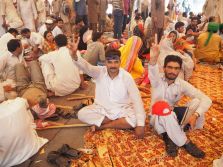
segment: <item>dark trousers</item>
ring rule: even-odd
[[[114,19],[114,38],[119,39],[121,39],[122,32],[123,18],[123,10],[117,10],[117,9],[113,11]]]
[[[79,18],[83,19],[84,24],[87,26],[88,26],[88,16],[86,15],[77,15],[77,18]]]
[[[123,20],[122,32],[124,32],[126,28],[127,20],[127,15],[124,15]]]

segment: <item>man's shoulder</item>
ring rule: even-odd
[[[130,73],[125,70],[126,69],[120,68],[120,72],[122,77],[125,79],[130,80],[134,80]]]

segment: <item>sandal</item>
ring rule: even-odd
[[[64,156],[68,158],[75,159],[76,159],[80,158],[81,154],[81,152],[73,148],[72,148],[67,144],[63,144],[63,146],[59,149],[58,150],[59,153]]]
[[[58,151],[51,151],[47,156],[47,162],[54,165],[58,167],[70,167],[72,166],[72,162],[71,160],[67,158],[62,156]]]
[[[45,120],[50,121],[58,121],[60,117],[59,118],[58,114],[54,114],[49,117],[45,118]]]

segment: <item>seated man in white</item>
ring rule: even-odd
[[[24,49],[24,56],[27,61],[37,60],[41,53],[42,46],[44,42],[44,38],[39,34],[35,32],[31,32],[28,28],[25,28],[21,30],[21,34],[23,37],[25,41],[22,41],[22,42]]]
[[[188,110],[189,108],[188,116],[182,124],[182,126],[179,125],[175,113],[171,112],[165,116],[152,115],[150,121],[151,124],[157,132],[158,134],[162,134],[166,145],[167,154],[173,157],[177,156],[178,147],[183,147],[188,153],[197,158],[203,158],[205,155],[205,153],[189,140],[183,130],[184,126],[189,125],[191,130],[198,129],[202,129],[205,121],[204,113],[208,111],[212,103],[211,99],[202,92],[194,87],[189,83],[179,78],[178,76],[181,70],[183,62],[179,56],[169,55],[165,58],[163,67],[164,75],[160,74],[157,62],[159,51],[158,46],[152,46],[150,54],[149,68],[148,66],[150,80],[152,89],[151,100],[151,106],[155,103],[160,100],[165,101],[173,108],[177,105],[177,103],[184,95],[189,96],[192,100],[187,104]]]
[[[63,20],[61,18],[57,18],[55,26],[52,31],[53,36],[55,37],[60,34],[64,34],[62,30],[64,23],[63,25]]]
[[[6,32],[8,33],[6,33],[0,37],[0,55],[1,55],[6,51],[8,51],[7,47],[7,43],[12,39],[15,39],[18,34],[18,31],[16,29],[12,28],[11,28]]]
[[[55,39],[56,45],[57,43],[58,50],[49,53],[41,56],[39,60],[41,63],[42,72],[45,80],[45,83],[47,87],[47,89],[55,93],[56,96],[64,96],[70,94],[76,90],[81,86],[82,86],[83,81],[83,77],[80,71],[75,64],[74,64],[70,55],[70,51],[67,47],[68,43],[67,38],[65,35],[61,34],[55,37]]]
[[[7,43],[8,51],[4,52],[4,54],[0,55],[0,102],[10,97],[12,98],[16,96],[16,92],[14,91],[8,90],[7,93],[5,89],[4,91],[4,87],[7,85],[12,88],[15,88],[16,84],[15,83],[16,76],[15,71],[15,67],[18,63],[22,63],[25,64],[25,62],[23,58],[22,51],[23,50],[22,47],[20,40],[16,39],[12,39]]]
[[[54,27],[54,21],[52,19],[48,19],[44,22],[46,23],[42,25],[39,30],[39,34],[42,36],[44,36],[45,31],[52,31]]]
[[[38,152],[41,147],[49,141],[43,138],[39,138],[35,130],[35,126],[32,114],[28,109],[29,108],[28,104],[26,100],[22,98],[16,98],[16,99],[5,101],[0,104],[0,142],[0,167],[8,167],[20,164],[28,159]]]
[[[143,138],[144,134],[145,118],[145,113],[141,97],[138,89],[133,79],[130,74],[120,67],[120,56],[121,54],[119,50],[110,50],[106,52],[106,56],[105,66],[94,66],[90,64],[80,56],[80,53],[75,51],[75,47],[71,47],[73,55],[74,62],[83,72],[92,77],[95,81],[96,85],[95,96],[95,100],[94,104],[86,107],[82,109],[78,112],[78,118],[82,121],[91,125],[92,125],[93,131],[96,130],[109,128],[122,129],[131,129],[135,128],[135,133],[138,138]]]

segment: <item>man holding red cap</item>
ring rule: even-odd
[[[145,117],[145,113],[141,97],[138,89],[133,79],[129,73],[120,67],[120,58],[121,54],[119,50],[114,49],[106,51],[105,58],[105,66],[94,66],[90,64],[81,57],[79,52],[76,52],[76,44],[73,44],[70,50],[73,59],[75,64],[85,73],[92,77],[95,81],[96,85],[95,96],[95,100],[94,104],[86,107],[82,109],[78,112],[78,118],[82,121],[94,126],[94,130],[99,129],[113,128],[118,129],[135,129],[135,133],[137,138],[143,138],[144,134]]]
[[[205,155],[205,153],[189,140],[183,130],[184,125],[189,125],[191,130],[198,129],[202,129],[204,124],[205,119],[204,114],[208,110],[212,103],[211,99],[204,94],[204,93],[197,89],[189,83],[177,77],[181,69],[182,65],[182,60],[180,57],[173,55],[169,55],[165,58],[163,70],[165,75],[161,75],[158,68],[157,61],[159,54],[159,47],[155,44],[151,49],[149,67],[149,75],[152,88],[151,104],[153,109],[155,108],[160,110],[156,103],[158,101],[164,101],[168,103],[169,107],[162,103],[158,104],[163,106],[163,110],[161,112],[153,111],[150,122],[158,134],[162,134],[164,140],[166,145],[167,154],[173,157],[177,156],[178,147],[183,147],[188,153],[197,158],[203,158]],[[192,100],[187,104],[188,110],[188,115],[182,125],[179,125],[175,112],[170,112],[176,105],[183,95],[189,96]]]

